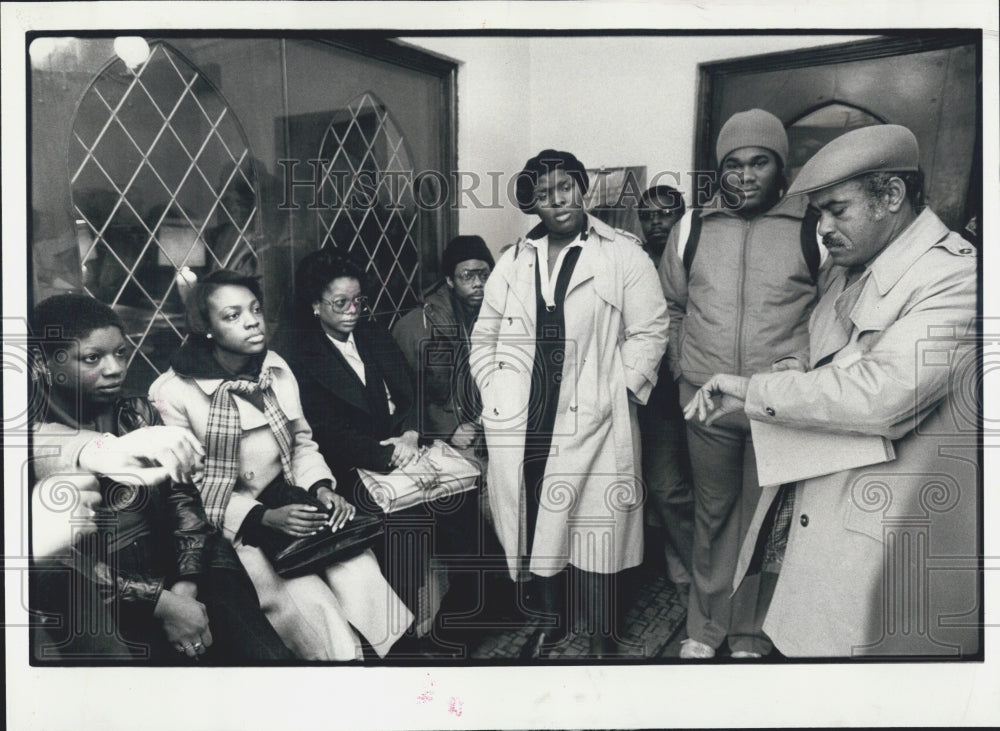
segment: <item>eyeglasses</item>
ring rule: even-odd
[[[641,221],[650,221],[655,218],[661,221],[668,220],[676,215],[676,211],[665,209],[660,209],[643,209],[638,211],[638,216]]]
[[[454,277],[457,281],[467,284],[472,282],[474,278],[484,283],[487,281],[490,275],[490,268],[481,268],[479,269],[472,269],[461,272],[457,272]]]
[[[333,312],[340,314],[347,313],[352,306],[358,312],[366,312],[368,309],[368,298],[365,296],[359,296],[352,299],[344,298],[340,298],[333,300],[320,299],[320,301],[329,306]]]

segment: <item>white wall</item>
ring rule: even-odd
[[[502,171],[504,184],[535,153],[547,147],[572,151],[589,167],[645,165],[650,178],[659,170],[685,173],[692,168],[699,63],[792,49],[842,43],[867,36],[729,36],[465,38],[407,38],[412,45],[459,60],[458,89],[458,163],[461,170],[474,171],[486,179],[487,171]],[[459,212],[460,233],[480,233],[495,252],[528,229],[530,221],[510,203],[501,209],[467,206]],[[488,201],[490,191],[484,188],[479,197]]]
[[[483,183],[474,191],[476,198],[485,205],[479,206],[468,194],[460,197],[459,234],[481,234],[495,253],[525,230],[526,217],[508,202],[505,187],[511,175],[519,171],[532,152],[529,131],[531,122],[530,103],[530,68],[528,40],[523,38],[450,38],[404,39],[413,45],[448,57],[460,63],[458,74],[458,168],[479,176]],[[499,195],[494,195],[488,174],[492,171],[501,174]]]

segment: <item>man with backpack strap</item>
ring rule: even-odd
[[[807,206],[802,199],[786,199],[784,172],[789,143],[782,121],[764,110],[754,109],[734,114],[721,128],[716,147],[721,185],[709,202],[673,229],[658,269],[670,312],[668,365],[679,386],[681,403],[687,403],[701,385],[717,371],[747,376],[803,361],[808,347],[808,318],[816,298],[816,234],[802,231]],[[682,643],[681,658],[712,658],[727,639],[733,657],[757,657],[769,653],[772,645],[761,629],[762,617],[756,616],[758,585],[754,580],[745,581],[734,595],[731,587],[739,549],[760,494],[748,420],[741,414],[732,414],[710,426],[688,421],[687,432],[695,499],[695,520],[692,587],[687,620],[688,639]]]

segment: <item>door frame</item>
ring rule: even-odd
[[[409,69],[438,77],[440,84],[439,103],[443,111],[445,122],[438,131],[445,170],[439,171],[449,178],[458,170],[458,134],[457,125],[458,93],[457,86],[458,64],[454,61],[408,45],[398,40],[395,36],[377,32],[363,31],[310,35],[309,39]],[[439,262],[446,244],[458,234],[458,217],[456,213],[456,186],[449,185],[449,204],[442,208],[444,235],[436,244],[436,254]]]
[[[982,226],[982,31],[961,29],[909,32],[882,36],[877,38],[819,47],[771,53],[699,64],[698,69],[699,75],[696,108],[694,152],[695,170],[711,170],[713,148],[712,129],[720,114],[723,83],[728,77],[752,73],[811,67],[896,56],[968,45],[976,45],[977,80],[976,133],[972,165],[965,209],[965,221],[975,215]]]

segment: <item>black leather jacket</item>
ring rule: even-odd
[[[152,611],[167,581],[188,580],[197,583],[206,565],[241,570],[239,560],[229,545],[207,521],[198,488],[192,484],[180,484],[169,481],[152,488],[128,488],[102,476],[100,482],[104,504],[99,519],[99,535],[108,548],[107,555],[118,553],[120,559],[107,561],[89,550],[73,550],[73,567],[96,584],[108,602],[116,595],[122,601],[144,603]],[[120,436],[144,427],[163,425],[159,413],[145,397],[130,397],[117,400],[113,410],[113,435]],[[121,553],[131,548],[152,559],[148,561],[127,560]],[[172,547],[163,545],[168,537]]]

